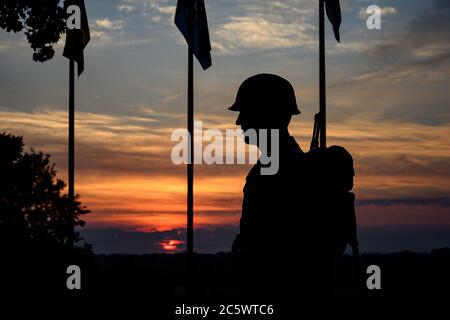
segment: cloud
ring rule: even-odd
[[[129,13],[135,10],[136,9],[135,6],[131,5],[123,4],[121,5],[119,5],[116,7],[119,12]]]
[[[368,53],[368,57],[375,62],[377,67],[383,65],[387,67],[394,66],[398,68],[428,66],[433,63],[435,68],[440,63],[445,63],[450,57],[450,47],[448,40],[450,37],[450,1],[434,1],[433,5],[419,13],[410,20],[408,28],[406,32],[390,36],[390,38],[373,46]]]
[[[166,230],[183,226],[185,222],[185,166],[175,166],[170,159],[171,148],[175,144],[169,140],[173,128],[168,126],[172,118],[180,115],[143,108],[145,112],[135,116],[125,116],[79,112],[76,119],[77,145],[77,193],[81,194],[83,200],[93,212],[88,219],[89,224],[96,227],[103,226]],[[427,203],[421,200],[424,206],[436,206],[440,200],[448,197],[450,186],[448,126],[441,127],[411,124],[398,128],[395,123],[382,122],[377,123],[352,119],[351,123],[329,123],[330,144],[344,145],[353,153],[356,167],[356,190],[362,206],[372,204],[383,208],[387,204],[404,204],[411,199],[432,199]],[[196,199],[197,225],[237,224],[240,215],[244,178],[250,166],[205,166],[196,167]],[[50,154],[63,178],[66,172],[67,112],[47,108],[34,112],[0,111],[0,125],[3,130],[24,136],[26,145]],[[226,128],[230,121],[215,117],[215,121],[210,124],[208,118],[199,113],[196,119],[204,119],[206,127]],[[292,134],[306,142],[310,135],[300,128],[293,127]],[[209,186],[221,186],[216,189]]]
[[[381,14],[384,15],[394,15],[398,13],[398,10],[394,7],[381,7]]]
[[[21,43],[7,42],[5,41],[0,43],[0,51],[8,51],[15,48],[26,47]]]
[[[122,30],[124,26],[124,21],[122,20],[111,20],[107,18],[103,18],[105,19],[99,19],[95,20],[96,26],[103,29],[114,30]]]
[[[383,19],[383,17],[390,15],[395,15],[399,12],[398,11],[395,7],[384,6],[386,7],[380,7],[381,18]],[[361,8],[359,12],[358,17],[363,20],[367,19],[367,17],[371,14],[367,13],[367,7],[363,7],[365,8]]]
[[[176,7],[174,6],[163,6],[155,3],[151,6],[154,8],[160,13],[172,16],[173,17],[174,17],[176,9]]]
[[[412,206],[435,206],[450,207],[450,197],[448,198],[404,198],[382,199],[358,200],[357,202],[358,206],[375,206],[380,207],[401,205]]]
[[[208,13],[208,20],[214,54],[231,55],[259,50],[289,48],[303,46],[311,47],[315,42],[311,35],[315,28],[314,24],[309,22],[314,18],[315,13],[309,1],[267,1],[263,3],[257,0],[245,1],[232,0],[226,1],[221,0],[206,4]],[[164,0],[142,0],[144,15],[149,17],[155,23],[173,26],[173,21],[176,8],[172,3]],[[225,10],[228,15],[223,15]],[[175,31],[175,27],[170,30]]]
[[[145,0],[141,1],[143,6],[142,11],[143,16],[150,17],[151,20],[156,23],[160,23],[166,26],[168,25],[172,26],[174,23],[174,19],[176,8],[174,5],[170,4],[166,1],[162,0]]]
[[[346,110],[353,112],[353,116],[361,114],[360,110],[364,105],[365,117],[370,116],[380,122],[386,121],[391,122],[396,121],[400,124],[412,123],[443,126],[450,123],[450,99],[443,86],[450,80],[450,45],[447,41],[450,37],[450,1],[433,1],[429,6],[422,9],[409,17],[405,26],[388,31],[379,38],[357,47],[362,54],[355,58],[355,67],[351,71],[345,72],[331,80],[329,87],[340,95],[352,95],[353,101],[360,105],[351,107],[347,105]],[[346,104],[354,104],[346,99]],[[339,118],[345,114],[341,113]]]
[[[29,44],[28,44],[25,36],[20,34],[8,34],[8,38],[10,38],[4,40],[0,38],[0,53],[5,52],[16,50],[26,50],[29,46]]]
[[[121,19],[112,20],[108,18],[103,18],[94,20],[94,23],[90,25],[91,30],[90,32],[92,41],[90,42],[89,46],[93,48],[98,48],[108,46],[127,46],[137,44],[145,43],[149,43],[150,39],[146,39],[132,35],[126,34],[124,30],[125,21]]]
[[[313,47],[317,40],[312,36],[316,28],[313,22],[315,12],[312,8],[310,3],[302,1],[268,1],[262,4],[260,1],[248,1],[246,2],[234,1],[233,5],[235,6],[228,17],[219,15],[220,6],[211,8],[211,22],[213,48],[217,54],[239,54],[263,50],[284,49],[298,47],[304,47],[309,48]],[[226,5],[221,2],[221,6]]]
[[[107,33],[104,31],[100,31],[92,30],[90,33],[91,38],[93,41],[93,46],[99,46],[102,44],[108,43],[108,42],[112,41],[112,37]],[[63,44],[65,42],[64,40]]]
[[[230,17],[229,21],[218,28],[215,33],[216,37],[213,46],[218,53],[224,54],[241,53],[250,49],[256,49],[260,50],[269,49],[289,48],[301,46],[312,46],[315,42],[307,32],[314,28],[308,25],[300,24],[288,24],[281,22],[270,21],[262,17]]]
[[[151,14],[151,18],[153,22],[158,23],[162,23],[166,25],[173,25],[176,7],[172,6],[162,6],[155,4],[153,6],[152,4],[153,13]]]

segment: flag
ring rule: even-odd
[[[206,12],[204,0],[178,0],[175,17],[175,24],[183,35],[188,45],[192,46],[193,52],[199,62],[204,70],[210,67],[212,63],[211,56],[211,47]],[[192,39],[189,39],[189,25],[190,21],[189,8],[191,4],[193,9],[192,20]]]
[[[77,63],[78,71],[78,76],[80,76],[84,69],[84,56],[83,52],[85,48],[90,40],[90,35],[88,22],[86,10],[84,0],[66,0],[64,4],[64,12],[67,13],[67,8],[72,5],[75,5],[79,7],[81,12],[80,19],[81,19],[80,23],[81,29],[72,29],[67,28],[66,35],[66,41],[63,53],[63,56],[69,59],[73,59]]]
[[[337,41],[340,42],[340,35],[339,30],[341,23],[341,11],[340,4],[339,0],[325,0],[325,4],[327,16],[333,27],[334,34]]]

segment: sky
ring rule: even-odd
[[[428,251],[434,248],[450,246],[450,117],[450,0],[393,0],[389,1],[341,0],[342,14],[341,43],[335,42],[329,22],[326,31],[328,121],[329,144],[344,145],[354,156],[356,172],[354,192],[357,198],[357,215],[362,252],[382,252],[404,250]],[[171,141],[172,131],[186,126],[187,46],[173,22],[176,0],[86,0],[92,40],[85,51],[85,71],[76,82],[76,192],[92,212],[85,217],[87,224],[82,234],[98,253],[133,253],[178,252],[185,249],[186,169],[171,162],[171,151],[176,142]],[[235,114],[226,109],[234,100],[237,89],[245,78],[258,73],[276,73],[289,80],[294,86],[302,114],[294,118],[289,129],[305,151],[309,149],[314,114],[318,111],[318,1],[302,0],[205,0],[212,45],[213,66],[205,72],[195,63],[195,120],[203,122],[203,128],[235,129]],[[63,39],[56,45],[55,59],[43,64],[32,61],[32,53],[22,33],[10,34],[2,29],[0,37],[0,131],[23,136],[27,146],[50,154],[60,177],[67,181],[67,141],[68,61],[62,57]],[[228,251],[238,230],[243,187],[250,165],[204,165],[195,166],[195,249],[200,252]],[[376,4],[382,8],[381,30],[369,30],[366,26],[366,7]]]

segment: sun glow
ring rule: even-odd
[[[180,245],[184,244],[184,241],[176,240],[165,240],[160,243],[161,248],[165,251],[171,253],[169,252],[173,252],[173,253],[181,251]]]

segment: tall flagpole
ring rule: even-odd
[[[191,288],[194,284],[195,267],[194,254],[194,160],[195,156],[194,139],[194,68],[193,60],[195,55],[199,61],[204,71],[212,65],[210,52],[211,50],[205,5],[203,0],[178,0],[177,5],[174,22],[183,35],[188,45],[188,73],[187,108],[187,127],[189,135],[187,165],[187,213],[186,258],[187,284]]]
[[[193,30],[193,1],[190,1],[189,7],[188,32],[188,83],[187,124],[189,135],[190,135],[187,171],[187,262],[188,282],[193,280],[194,265],[193,260],[194,247],[193,243],[194,223],[193,196],[194,170],[194,79],[193,56],[193,48],[192,44]]]
[[[74,143],[75,133],[75,96],[74,89],[75,91],[74,70],[74,60],[70,58],[69,63],[69,124],[68,147],[68,193],[70,208],[71,219],[73,219],[75,207],[74,206],[74,155],[75,151],[74,149],[75,141]],[[73,248],[74,244],[74,226],[72,223],[72,230],[70,230],[69,243]]]
[[[320,72],[320,112],[320,147],[325,148],[326,146],[326,83],[325,60],[325,27],[324,18],[325,4],[325,0],[319,0],[319,38],[320,36],[319,43],[320,67],[319,65]]]

